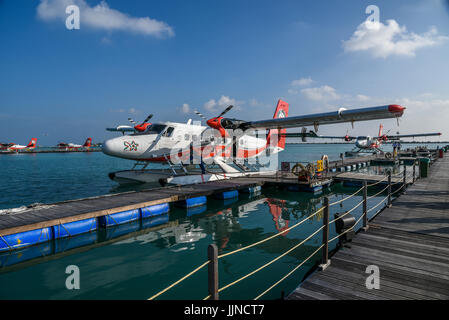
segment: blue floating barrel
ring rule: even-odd
[[[112,214],[101,216],[98,218],[100,226],[103,227],[108,227],[126,223],[134,221],[139,219],[140,215],[140,210],[138,209],[132,209],[134,210],[130,210]]]
[[[47,256],[53,253],[53,249],[52,242],[48,240],[48,242],[35,245],[24,248],[17,250],[5,252],[0,253],[0,267],[4,267],[12,265],[33,259],[42,257]]]
[[[339,172],[345,172],[345,167],[340,167],[338,168]]]
[[[357,169],[357,165],[355,164],[353,164],[352,167],[353,170]]]
[[[233,198],[238,197],[238,190],[230,190],[232,191],[227,191],[215,194],[214,195],[215,198],[220,199],[229,199]]]
[[[97,218],[90,218],[86,219],[62,224],[53,226],[54,238],[56,239],[66,237],[70,237],[76,235],[93,231],[97,229]]]
[[[114,238],[134,232],[139,230],[140,228],[140,221],[135,220],[130,223],[126,223],[118,225],[115,225],[105,230],[105,236],[106,240],[108,240]]]
[[[144,229],[154,227],[163,224],[167,223],[169,221],[169,217],[168,214],[165,214],[153,217],[152,217],[145,219],[142,220],[142,229]]]
[[[0,252],[3,251],[12,250],[21,248],[48,241],[53,238],[52,229],[50,226],[45,228],[32,230],[4,236],[0,237]]]
[[[351,166],[346,166],[346,171],[351,171]]]
[[[84,233],[76,236],[70,237],[66,237],[58,239],[55,240],[55,252],[60,253],[58,252],[63,252],[71,249],[88,245],[95,243],[97,240],[97,233],[95,232],[90,232],[88,233]]]
[[[191,216],[193,215],[200,214],[206,211],[207,207],[206,205],[201,205],[203,206],[198,206],[190,208],[187,209],[187,216]]]
[[[330,171],[334,173],[337,172],[337,168],[331,168]]]
[[[262,190],[261,186],[254,186],[256,187],[252,187],[240,189],[241,192],[243,193],[247,193],[251,194],[259,192]]]
[[[150,217],[164,214],[168,212],[169,212],[169,204],[167,203],[163,203],[161,204],[160,204],[149,206],[142,208],[141,209],[141,218],[146,218]]]
[[[199,206],[201,206],[207,203],[207,197],[205,196],[199,196],[201,197],[197,197],[191,198],[176,202],[176,205],[181,207],[188,208]]]

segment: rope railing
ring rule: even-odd
[[[297,227],[306,221],[317,215],[318,213],[322,212],[324,208],[319,208],[316,212],[292,226],[274,235],[252,244],[235,250],[218,256],[218,259],[237,253],[258,245],[265,242],[284,234]]]
[[[354,193],[350,195],[349,196],[342,199],[329,204],[329,206],[333,206],[337,204],[341,203],[351,198],[357,194],[361,191],[362,191],[364,187],[361,188]]]
[[[330,203],[326,197],[323,207],[294,225],[276,234],[241,248],[219,255],[216,248],[215,251],[214,260],[209,255],[209,260],[205,262],[184,276],[156,294],[152,296],[149,300],[153,300],[190,277],[209,264],[209,274],[215,265],[210,262],[214,261],[216,268],[218,259],[220,259],[246,250],[276,238],[301,225],[315,216],[324,211],[323,225],[307,237],[280,255],[243,276],[227,284],[218,289],[218,271],[217,274],[215,287],[212,292],[209,285],[209,294],[202,300],[218,299],[218,293],[223,291],[235,285],[257,273],[284,257],[296,249],[300,247],[324,229],[323,234],[323,243],[312,253],[299,264],[292,269],[280,279],[253,299],[258,300],[282,282],[312,258],[315,254],[321,250],[323,251],[323,265],[328,264],[327,256],[328,244],[341,237],[355,228],[363,218],[363,226],[366,231],[367,225],[368,213],[376,209],[388,199],[387,205],[391,205],[391,196],[401,190],[405,191],[406,185],[414,182],[415,176],[413,173],[412,178],[406,179],[406,169],[404,165],[404,170],[394,175],[390,173],[382,179],[372,184],[364,184],[364,186],[352,194],[340,200]],[[352,212],[362,205],[364,203],[363,210],[361,215],[352,226],[340,232],[331,239],[328,239],[329,226]],[[329,208],[345,201],[355,196],[362,191],[363,189],[363,199],[355,205],[349,210],[329,221]],[[374,195],[367,197],[367,188],[378,184],[386,180],[388,178],[388,185]],[[367,201],[376,197],[387,190],[389,194],[373,207],[367,210]],[[403,175],[404,179],[398,182],[392,183],[390,177]],[[391,193],[391,186],[401,184],[403,186]]]
[[[210,263],[210,261],[206,261],[198,267],[183,277],[176,281],[166,288],[162,290],[148,299],[149,300],[153,300],[159,296],[172,288],[191,276],[204,267]]]
[[[367,197],[367,200],[371,199],[377,196],[382,193],[389,188],[389,185],[386,186],[386,187],[377,193],[369,197]]]
[[[324,247],[324,244],[323,244],[320,246],[310,255],[297,266],[294,268],[278,281],[271,286],[266,290],[253,299],[256,300],[257,300],[268,292],[283,281],[287,278],[298,269],[303,265],[320,250]]]
[[[245,279],[258,272],[267,267],[273,263],[277,261],[303,244],[309,240],[325,227],[324,225],[319,228],[313,233],[305,239],[285,252],[269,262],[256,269],[252,271],[246,275],[226,285],[219,289],[218,288],[218,292],[220,292],[232,286]]]
[[[386,180],[387,178],[388,180],[388,175],[384,175],[386,176],[382,179],[376,182],[371,184],[367,184],[367,188],[368,187],[374,186]]]

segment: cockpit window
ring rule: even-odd
[[[156,134],[160,134],[166,127],[166,125],[160,124],[153,124],[150,126],[148,126],[147,130],[144,132],[138,132],[132,135],[141,135]]]
[[[169,127],[164,134],[165,137],[171,137],[173,133],[174,129],[174,127]]]

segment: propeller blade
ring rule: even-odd
[[[207,121],[208,120],[204,115],[199,112],[195,110],[194,113],[195,111],[195,115],[196,114],[200,117]]]
[[[147,118],[142,122],[144,123],[148,122],[153,116],[153,114],[148,115]]]
[[[233,105],[231,105],[227,107],[218,117],[221,117],[228,112],[233,108]]]

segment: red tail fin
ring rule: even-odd
[[[383,126],[381,123],[379,127],[379,132],[378,136],[381,137],[382,135],[383,130]]]
[[[28,145],[26,146],[29,148],[33,148],[33,150],[36,146],[37,139],[36,138],[32,138]]]
[[[278,147],[284,149],[285,147],[286,136],[280,136],[280,134],[284,134],[286,133],[286,129],[270,129],[267,138],[267,145],[271,147]],[[288,117],[289,104],[286,102],[278,99],[278,103],[274,114],[273,119],[279,118],[283,118]]]
[[[84,147],[91,147],[92,142],[92,138],[88,137],[90,138],[87,138],[83,146]]]

